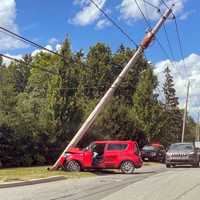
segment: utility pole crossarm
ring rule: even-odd
[[[147,48],[154,38],[156,34],[159,30],[160,28],[172,12],[172,8],[168,9],[167,9],[163,16],[162,16],[153,29],[148,32],[144,38],[140,45],[136,51],[133,56],[116,79],[108,90],[103,97],[99,102],[86,120],[76,134],[68,145],[63,152],[51,169],[51,170],[55,170],[58,169],[60,160],[61,158],[64,154],[66,152],[71,148],[76,146],[82,138],[87,132],[90,127],[96,119],[99,114],[103,109],[104,107],[109,101],[112,97],[115,91],[127,74],[132,66],[136,63],[138,59],[142,54],[146,48]]]

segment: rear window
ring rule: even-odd
[[[191,144],[184,143],[180,144],[182,143],[178,143],[176,144],[172,144],[169,149],[170,150],[193,150],[193,145]]]
[[[107,150],[125,150],[127,148],[127,144],[109,144]]]
[[[144,146],[143,149],[144,150],[150,151],[151,150],[156,150],[158,148],[154,146]]]

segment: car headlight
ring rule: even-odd
[[[194,153],[195,152],[190,152],[189,155],[193,155]]]
[[[67,157],[72,154],[70,153],[66,153],[65,152],[64,157]]]
[[[166,159],[170,159],[171,158],[171,154],[169,153],[166,154]]]

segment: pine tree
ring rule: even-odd
[[[164,84],[163,91],[164,89],[165,99],[165,107],[167,110],[171,110],[176,109],[179,103],[178,102],[178,98],[176,96],[176,92],[174,88],[173,76],[170,74],[171,72],[169,68],[170,67],[166,67],[166,69],[164,71],[166,80]]]
[[[178,97],[176,97],[176,91],[174,87],[174,84],[173,77],[169,68],[170,67],[166,67],[165,71],[164,69],[165,77],[165,82],[163,86],[163,88],[165,96],[165,102],[164,106],[166,114],[166,122],[164,130],[165,132],[165,137],[168,138],[168,143],[174,142],[178,142],[180,141],[182,125],[182,114],[179,108],[178,107],[179,103],[178,101]]]

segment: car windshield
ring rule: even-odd
[[[157,148],[153,146],[145,146],[144,145],[143,150],[156,150]]]
[[[170,150],[193,150],[193,145],[191,144],[172,144],[169,149]]]

